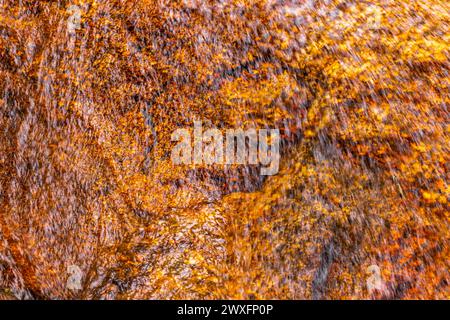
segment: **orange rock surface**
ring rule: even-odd
[[[27,1],[3,0],[0,11],[0,296],[34,299],[218,299],[450,299],[449,280],[449,49],[450,3],[438,0],[308,1],[243,0],[174,1],[146,0]],[[279,128],[282,134],[281,172],[265,178],[252,166],[175,166],[171,161],[171,134],[176,128],[191,127],[195,118],[218,128]],[[76,265],[81,271],[81,290],[68,289],[69,267]],[[373,292],[368,284],[374,264],[382,285]]]

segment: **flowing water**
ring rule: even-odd
[[[386,0],[360,1],[320,0],[207,0],[109,0],[63,1],[0,0],[0,298],[35,299],[370,299],[450,298],[449,273],[449,78],[450,4],[442,0]],[[282,134],[280,171],[275,176],[260,176],[258,166],[176,165],[171,161],[171,133],[178,128],[192,127],[194,119],[201,119],[205,128],[278,128]]]

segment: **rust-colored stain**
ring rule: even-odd
[[[449,299],[449,247],[449,114],[450,2],[436,0],[306,1],[247,0],[207,1],[111,0],[61,1],[2,0],[0,10],[0,298],[31,299]],[[171,160],[173,130],[192,126],[194,119],[201,119],[205,127],[230,128],[280,128],[282,140],[280,173],[268,177],[260,176],[257,166],[174,165]]]

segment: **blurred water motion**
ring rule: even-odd
[[[450,2],[436,0],[308,1],[245,0],[209,1],[116,0],[56,1],[0,0],[0,298],[35,299],[362,299],[450,299],[449,280],[449,42]],[[170,161],[171,133],[178,128],[191,126],[195,118],[218,128],[279,128],[282,134],[281,172],[271,177],[261,177],[256,166],[176,166]]]

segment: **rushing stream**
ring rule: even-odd
[[[409,299],[450,298],[449,159],[450,124],[449,117],[450,2],[443,0],[372,0],[368,1],[312,0],[140,0],[0,0],[0,299]],[[261,164],[174,164],[172,133],[179,128],[193,129],[196,119],[206,128],[278,129],[281,134],[279,171],[273,175],[260,175]]]

